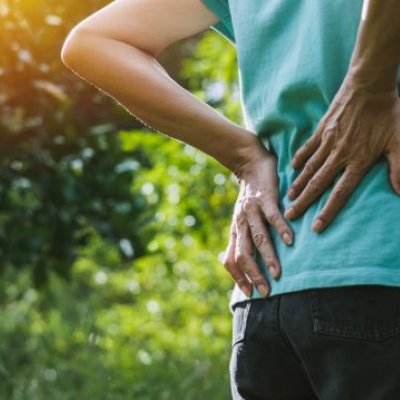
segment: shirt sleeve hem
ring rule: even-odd
[[[223,22],[229,20],[230,22],[230,13],[228,8],[227,10],[226,4],[221,0],[200,0],[221,20],[215,24],[214,25],[218,24],[219,22]]]

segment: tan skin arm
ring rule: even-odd
[[[173,81],[155,58],[172,43],[205,30],[209,24],[216,22],[217,17],[212,13],[198,0],[116,0],[99,10],[77,25],[68,36],[64,44],[61,55],[64,64],[76,73],[113,97],[146,124],[154,128],[192,145],[212,156],[232,171],[238,169],[242,156],[241,151],[256,144],[254,136],[217,113],[214,109],[199,101]]]
[[[397,71],[400,60],[400,0],[365,0],[355,47],[346,77],[327,111],[314,133],[296,153],[292,161],[293,168],[305,167],[288,190],[288,198],[294,201],[285,213],[285,218],[294,219],[302,215],[307,208],[318,199],[331,184],[340,171],[344,172],[335,185],[326,203],[314,221],[312,229],[316,232],[322,232],[334,219],[373,164],[382,154],[386,156],[390,169],[390,182],[396,194],[400,195],[400,101],[396,86]]]
[[[199,0],[115,0],[78,24],[66,38],[61,55],[64,64],[75,73],[113,98],[138,119],[165,134],[191,145],[213,157],[237,176],[242,187],[234,215],[227,254],[223,264],[245,294],[250,295],[254,284],[262,295],[267,295],[268,283],[252,256],[254,245],[256,245],[267,264],[276,267],[272,277],[279,278],[280,266],[266,228],[266,222],[275,228],[283,239],[293,239],[293,235],[278,207],[276,161],[253,133],[232,122],[208,105],[198,99],[171,79],[155,58],[171,44],[205,30],[219,19]]]
[[[397,0],[364,0],[361,25],[356,45],[350,65],[350,70],[357,84],[370,91],[390,91],[395,89],[398,68],[400,61],[400,2]]]

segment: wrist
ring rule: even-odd
[[[264,146],[257,135],[247,132],[246,138],[242,146],[237,146],[234,148],[231,166],[229,168],[234,174],[237,177],[238,181],[241,181],[245,175],[249,173],[254,161],[261,157],[265,157],[266,153],[269,153],[268,149]]]
[[[387,92],[397,91],[397,82],[398,64],[385,67],[381,67],[371,66],[365,62],[358,61],[358,62],[351,63],[348,72],[348,77],[356,87],[362,90],[374,93]]]

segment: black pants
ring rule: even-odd
[[[239,303],[234,307],[231,361],[229,367],[233,400],[400,400],[400,287],[376,285],[347,286],[313,289],[277,295],[264,299],[250,300]]]

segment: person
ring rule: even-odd
[[[136,117],[163,133],[189,144],[212,156],[236,175],[240,188],[232,219],[231,232],[223,264],[236,282],[228,307],[233,313],[232,351],[229,367],[232,397],[238,399],[394,400],[400,398],[400,260],[398,222],[400,218],[400,142],[399,70],[400,52],[400,2],[396,0],[309,0],[297,1],[269,0],[116,0],[97,11],[73,28],[63,44],[61,57],[67,67],[115,99]],[[157,55],[173,42],[189,37],[211,27],[236,47],[242,108],[245,125],[240,127],[175,83],[156,60]]]

